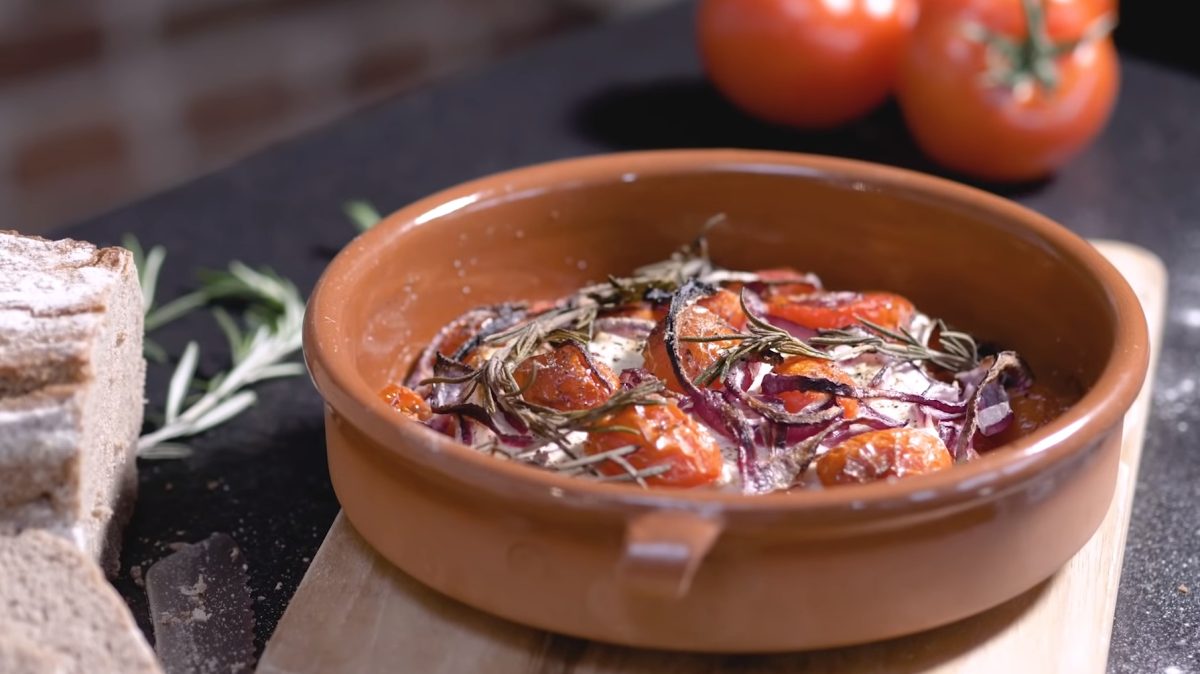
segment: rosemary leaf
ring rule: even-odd
[[[192,455],[193,451],[191,447],[187,445],[179,443],[169,443],[165,442],[156,445],[143,451],[139,450],[138,457],[143,459],[152,460],[169,460],[186,458]]]
[[[227,421],[249,408],[257,401],[257,395],[252,391],[247,390],[238,393],[224,400],[202,415],[198,416],[189,428],[189,435],[198,434]]]
[[[351,200],[343,203],[343,211],[348,218],[353,222],[357,230],[363,233],[375,226],[382,218],[372,204],[364,200]]]
[[[294,285],[268,269],[255,269],[235,260],[225,270],[201,274],[201,287],[159,307],[150,307],[145,320],[147,330],[154,329],[195,309],[212,306],[212,315],[229,343],[232,366],[203,384],[197,380],[198,344],[188,343],[171,378],[161,426],[138,439],[138,453],[141,458],[179,458],[185,455],[179,447],[159,449],[172,440],[196,435],[225,422],[246,410],[257,401],[257,395],[246,387],[267,379],[300,375],[306,370],[302,364],[289,360],[300,350],[304,302]],[[143,261],[142,279],[157,277],[165,251],[159,253],[158,269],[150,266],[156,247]],[[235,317],[215,302],[234,300],[244,303],[244,309]],[[201,392],[196,397],[189,394],[198,386]]]
[[[193,341],[188,343],[170,380],[165,408],[165,424],[169,425],[177,419],[184,399],[193,382],[198,360],[198,344]]]

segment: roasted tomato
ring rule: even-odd
[[[848,374],[829,361],[803,356],[791,356],[773,368],[773,372],[783,375],[795,375],[823,379],[854,387],[855,382]],[[829,394],[809,391],[790,391],[779,394],[787,411],[795,413],[815,404],[820,405],[829,400]],[[844,417],[849,419],[857,416],[859,402],[853,397],[837,397],[837,404],[843,409]]]
[[[954,463],[951,455],[940,439],[931,432],[906,428],[898,428],[866,432],[852,437],[834,447],[817,459],[816,470],[821,483],[826,486],[866,483],[878,480],[930,473],[948,468]]]
[[[673,401],[657,405],[637,405],[625,407],[601,420],[590,431],[584,446],[585,453],[592,455],[632,445],[638,448],[622,458],[636,469],[641,470],[661,465],[671,466],[666,472],[646,479],[646,483],[657,486],[680,487],[693,487],[711,484],[721,477],[723,462],[720,448],[709,430],[680,409]],[[598,467],[605,475],[619,475],[627,472],[624,467],[613,461],[605,461]]]
[[[429,405],[419,394],[407,387],[395,384],[389,384],[380,393],[381,398],[393,408],[410,418],[422,422],[427,421],[434,415]]]
[[[739,295],[727,289],[721,289],[712,295],[704,297],[697,301],[696,305],[703,307],[725,320],[736,330],[740,330],[746,325],[747,317],[742,309]]]
[[[842,328],[856,325],[860,318],[890,329],[907,324],[914,312],[913,304],[903,297],[892,293],[872,292],[861,293],[849,292],[826,292],[807,295],[802,297],[776,296],[768,301],[768,313],[808,329],[817,330]]]
[[[437,349],[445,357],[452,357],[469,341],[478,334],[486,318],[481,316],[477,318],[460,320],[448,326],[448,332]]]
[[[1097,28],[1112,20],[1112,0],[1060,0],[1027,4],[1021,0],[941,0],[933,11],[924,12],[902,63],[897,96],[906,121],[919,146],[933,159],[947,167],[983,179],[1003,181],[1031,180],[1043,177],[1075,156],[1098,134],[1108,120],[1117,95],[1119,75],[1117,54],[1111,38]]]
[[[637,302],[603,311],[601,316],[607,318],[633,318],[654,321],[660,320],[665,313],[666,310],[665,306],[657,306],[649,302]]]
[[[522,396],[527,402],[562,411],[589,409],[604,403],[617,389],[620,384],[617,375],[605,364],[593,361],[580,346],[574,343],[567,343],[556,347],[550,352],[529,357],[520,363],[514,372],[514,377],[523,391]]]
[[[705,68],[715,87],[740,108],[768,122],[812,128],[828,128],[856,119],[883,102],[895,83],[898,63],[917,17],[918,0],[706,0],[700,4],[697,20],[698,44]]]
[[[715,313],[697,304],[683,308],[677,318],[677,333],[679,337],[710,337],[737,334],[736,330],[724,319]],[[704,342],[690,342],[680,339],[678,344],[683,372],[692,381],[719,359],[722,352],[736,345],[737,341],[727,340]],[[668,356],[664,337],[666,329],[666,319],[662,319],[651,333],[643,350],[645,368],[664,381],[671,390],[682,393],[684,389],[676,377]]]
[[[1064,413],[1077,396],[1068,396],[1053,389],[1042,381],[1035,381],[1029,390],[1022,394],[1011,395],[1010,402],[1013,412],[1013,420],[1007,429],[993,436],[976,435],[973,442],[975,449],[982,452],[990,450],[1028,435]]]
[[[818,291],[819,287],[806,275],[790,267],[783,267],[756,271],[762,282],[756,286],[764,300],[769,300],[775,297],[785,296],[803,296]]]

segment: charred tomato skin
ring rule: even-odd
[[[688,337],[712,337],[737,334],[737,330],[718,314],[697,303],[685,307],[680,311],[676,321],[680,362],[684,375],[693,380],[719,359],[723,351],[735,346],[737,342],[733,340],[724,340],[705,342],[689,342],[682,339]],[[645,369],[664,381],[669,389],[678,393],[684,393],[685,389],[676,376],[669,357],[665,338],[667,322],[665,318],[656,325],[649,337],[643,351]]]
[[[863,484],[880,480],[932,473],[951,467],[953,460],[947,448],[935,434],[922,430],[906,428],[896,428],[865,432],[843,441],[818,458],[816,464],[816,472],[822,484],[827,487],[850,484]]]
[[[583,449],[586,454],[592,455],[632,445],[638,448],[624,456],[624,460],[638,470],[660,465],[669,465],[670,469],[661,474],[646,478],[648,485],[667,487],[696,487],[710,485],[718,481],[722,475],[723,460],[719,446],[710,431],[678,407],[674,401],[653,405],[631,405],[605,417],[590,430]],[[621,475],[627,471],[614,461],[604,461],[598,467],[605,475]]]
[[[574,411],[594,408],[607,401],[619,386],[618,376],[607,365],[591,360],[580,345],[571,342],[554,347],[550,352],[528,357],[519,364],[513,375],[522,392],[523,399],[530,403],[562,411]]]

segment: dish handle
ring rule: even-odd
[[[723,529],[723,523],[720,519],[705,517],[695,513],[677,510],[658,510],[636,516],[627,524],[622,557],[617,568],[617,580],[621,586],[636,593],[668,599],[680,599],[688,593],[695,573]]]

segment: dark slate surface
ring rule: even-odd
[[[67,234],[112,243],[128,230],[171,249],[163,291],[169,295],[186,287],[196,266],[221,266],[232,258],[272,265],[307,290],[332,254],[353,235],[339,208],[347,198],[367,198],[386,211],[441,187],[500,169],[572,155],[635,148],[702,146],[744,146],[840,154],[931,170],[916,154],[892,107],[845,131],[815,135],[772,129],[746,119],[724,105],[702,80],[691,40],[689,7],[678,8],[568,37],[483,71],[380,105],[309,136],[271,149],[224,171],[70,229]],[[1125,55],[1122,99],[1107,133],[1082,157],[1051,181],[996,190],[1047,214],[1083,235],[1124,239],[1152,249],[1167,262],[1171,273],[1169,321],[1135,505],[1113,637],[1110,668],[1115,672],[1200,671],[1200,488],[1198,360],[1200,356],[1200,137],[1200,78]],[[258,614],[258,647],[269,635],[338,508],[326,475],[319,400],[305,379],[265,385],[261,403],[234,423],[199,438],[194,459],[142,465],[141,499],[126,540],[125,567],[147,567],[177,541],[197,541],[216,531],[229,532],[245,550]],[[163,330],[158,339],[173,349],[195,335],[208,345],[204,362],[215,367],[225,356],[208,318],[199,316]],[[146,626],[144,592],[127,573],[118,584]],[[151,378],[151,400],[160,401],[166,372],[155,370]]]

